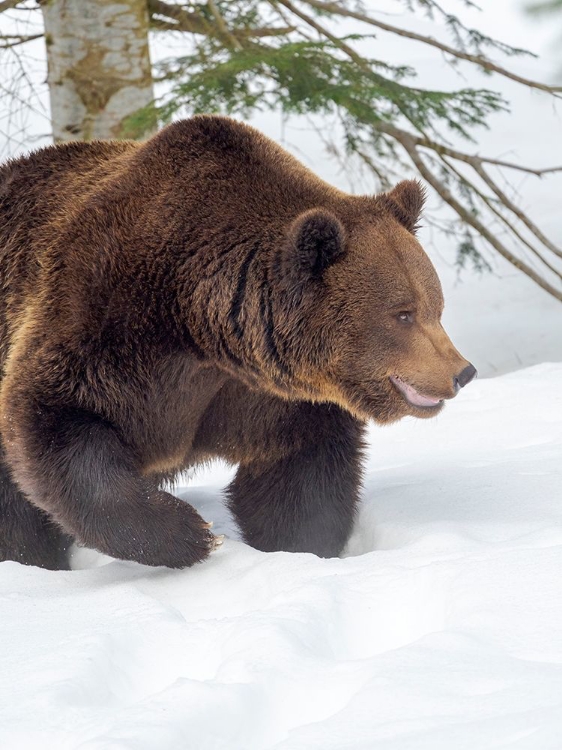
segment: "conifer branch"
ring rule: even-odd
[[[162,0],[148,0],[148,6],[151,17],[151,25],[158,29],[165,30],[171,30],[207,36],[220,36],[224,31],[219,22],[215,25],[208,22],[203,15],[194,11],[189,11],[182,7]],[[268,27],[264,27],[230,30],[226,29],[231,38],[236,41],[237,45],[241,45],[245,39],[284,36],[295,30],[293,26],[281,27]],[[215,3],[213,1],[212,5],[219,16]],[[161,20],[156,16],[161,16],[165,20]]]
[[[526,238],[522,234],[514,223],[501,211],[499,207],[503,203],[498,199],[493,199],[482,191],[476,184],[463,174],[445,157],[441,157],[441,160],[445,165],[449,171],[455,175],[458,181],[468,187],[470,191],[482,201],[492,213],[498,217],[499,219],[518,241],[534,254],[549,270],[552,273],[562,280],[562,271],[557,268],[548,261],[541,252]],[[512,211],[519,219],[526,216],[515,207],[516,211]]]
[[[308,5],[322,11],[345,17],[352,18],[366,24],[405,38],[417,41],[438,49],[455,58],[467,61],[491,73],[495,73],[519,83],[529,88],[540,90],[558,96],[562,91],[562,86],[550,86],[518,75],[499,65],[482,55],[476,55],[443,43],[432,37],[415,33],[381,21],[363,13],[347,9],[340,3],[332,2],[323,2],[319,0],[301,0]]]
[[[516,268],[524,273],[543,289],[562,303],[562,290],[555,287],[526,263],[512,253],[504,243],[500,241],[496,235],[458,200],[443,181],[430,169],[416,147],[415,139],[402,130],[399,141],[420,174],[435,190],[440,196],[459,216],[465,223],[473,228],[505,259]]]

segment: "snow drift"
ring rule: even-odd
[[[471,385],[435,421],[408,421],[371,431],[364,500],[345,558],[326,561],[307,554],[259,553],[240,542],[219,497],[231,471],[221,468],[192,479],[186,495],[229,538],[207,563],[181,572],[78,556],[75,563],[87,569],[55,573],[8,563],[0,564],[0,747],[4,750],[223,750],[414,750],[559,749],[562,730],[562,517],[560,456],[562,449],[562,364],[547,364]]]

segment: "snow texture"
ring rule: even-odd
[[[324,561],[308,554],[261,553],[236,540],[235,528],[220,500],[220,489],[232,472],[220,466],[193,480],[185,495],[229,538],[208,562],[189,570],[150,569],[133,563],[76,560],[88,569],[54,573],[7,562],[0,565],[0,747],[4,750],[272,750],[483,750],[502,747],[517,750],[560,750],[562,732],[562,600],[559,577],[562,566],[561,454],[562,450],[562,364],[545,364],[494,379],[477,381],[432,421],[407,420],[387,428],[372,428],[363,503],[345,558]]]

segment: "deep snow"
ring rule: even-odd
[[[231,538],[207,563],[185,571],[146,568],[132,563],[115,562],[82,570],[54,573],[7,563],[0,564],[0,747],[4,750],[270,750],[483,750],[502,747],[517,750],[560,750],[562,733],[562,523],[561,482],[562,420],[562,364],[546,364],[471,385],[433,421],[406,420],[390,427],[372,429],[363,504],[345,559],[323,560],[304,554],[262,554]],[[232,537],[233,527],[220,501],[220,489],[230,472],[218,467],[193,481],[187,494],[207,518]]]

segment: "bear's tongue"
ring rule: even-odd
[[[425,407],[430,406],[435,406],[440,403],[440,399],[435,398],[421,394],[412,386],[397,376],[391,376],[391,380],[404,396],[409,403],[415,406]]]

